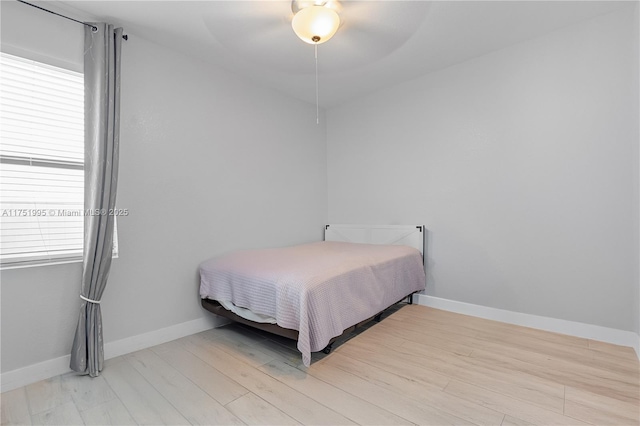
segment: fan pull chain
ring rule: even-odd
[[[319,99],[318,78],[318,62],[317,49],[317,45],[318,44],[314,45],[315,51],[315,73],[316,105],[316,114],[317,124],[319,124]]]

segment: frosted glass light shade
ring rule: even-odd
[[[329,40],[336,32],[340,23],[340,19],[336,11],[323,6],[314,5],[300,10],[296,13],[292,21],[292,26],[294,31],[299,38],[309,44],[320,44]]]

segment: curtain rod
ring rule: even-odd
[[[97,27],[91,24],[81,21],[75,19],[61,14],[44,8],[40,6],[27,2],[23,0],[16,0],[19,2],[33,7],[41,10],[61,17],[70,20],[84,25],[92,28],[93,31],[97,31],[98,29]],[[124,35],[121,37],[125,40],[128,40],[128,35]]]

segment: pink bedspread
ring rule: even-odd
[[[361,244],[338,242],[320,242],[290,247],[237,252],[203,262],[200,266],[201,285],[200,292],[201,297],[222,301],[228,301],[257,313],[273,317],[281,327],[298,330],[299,334],[297,346],[301,353],[304,365],[309,366],[311,352],[322,350],[332,338],[341,334],[345,329],[372,316],[411,293],[425,288],[425,277],[421,254],[418,250],[406,246]]]

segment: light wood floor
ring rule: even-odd
[[[309,369],[300,366],[300,356],[289,341],[234,325],[204,332],[108,361],[102,375],[96,379],[68,374],[40,382],[2,394],[2,424],[246,424],[433,424],[522,425],[639,424],[639,362],[632,349],[469,317],[410,304],[403,307],[383,320],[337,347],[330,355],[314,354],[314,361]]]

